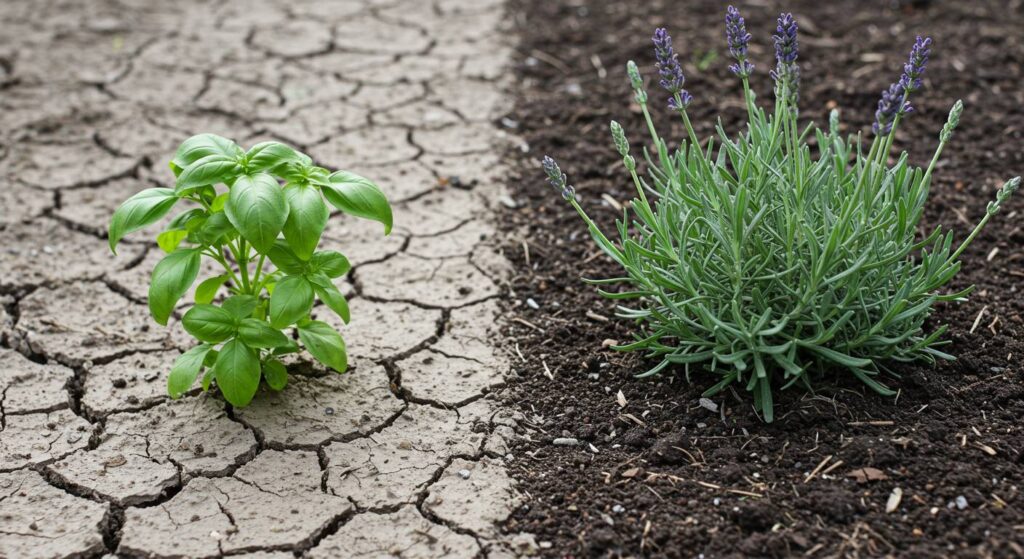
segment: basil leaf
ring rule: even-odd
[[[238,330],[238,338],[247,345],[254,348],[271,348],[282,347],[288,345],[289,340],[287,336],[280,331],[271,327],[267,322],[253,318],[246,318],[240,324]]]
[[[181,243],[188,236],[188,232],[184,230],[170,230],[159,233],[156,239],[158,246],[166,253],[170,253],[175,251]]]
[[[278,240],[271,248],[267,255],[273,264],[280,270],[289,275],[302,275],[306,270],[306,265],[292,250],[284,240]]]
[[[221,245],[228,240],[227,236],[235,229],[224,212],[214,212],[209,217],[196,232],[196,238],[203,244],[212,246]]]
[[[256,297],[251,295],[234,295],[225,300],[222,307],[234,316],[238,321],[246,318],[251,317],[257,305],[258,301]]]
[[[230,278],[230,275],[225,274],[207,279],[200,283],[195,292],[195,302],[199,304],[208,304],[212,302],[221,286]]]
[[[252,147],[246,155],[247,167],[250,172],[267,171],[286,163],[293,162],[304,162],[303,155],[292,148],[278,142],[269,141],[260,143]]]
[[[179,195],[183,195],[206,186],[228,181],[238,176],[243,171],[236,158],[214,154],[202,158],[189,165],[177,178],[175,192]]]
[[[308,277],[312,284],[315,292],[318,297],[347,324],[350,320],[350,313],[347,301],[343,294],[336,288],[331,279],[321,274],[315,274]]]
[[[113,214],[108,229],[108,240],[111,251],[116,253],[116,246],[125,235],[150,225],[166,215],[179,199],[173,190],[168,188],[150,188],[137,193],[121,204]]]
[[[166,325],[169,317],[176,304],[196,279],[199,271],[201,254],[200,249],[182,249],[169,254],[160,261],[153,270],[148,295],[149,308],[154,319],[161,325]]]
[[[329,183],[321,185],[322,191],[329,202],[340,210],[354,216],[377,221],[383,223],[385,227],[385,234],[390,234],[393,220],[391,208],[386,197],[379,187],[367,179],[353,173],[345,171],[337,171],[329,176]]]
[[[213,343],[219,343],[233,336],[238,326],[238,320],[228,311],[223,308],[207,304],[197,304],[187,311],[182,320],[185,330],[194,337],[204,342]]]
[[[206,213],[204,210],[197,208],[193,208],[184,211],[175,216],[167,226],[165,231],[176,230],[192,230],[189,226],[194,220],[201,219],[205,219]]]
[[[268,358],[263,364],[263,377],[269,387],[275,391],[279,391],[284,389],[287,383],[287,372],[285,366],[278,360],[274,358]]]
[[[345,345],[341,335],[325,322],[319,321],[307,321],[298,326],[299,338],[308,350],[318,361],[340,373],[344,372],[347,368],[347,358]]]
[[[203,344],[192,348],[177,358],[170,372],[168,379],[168,393],[172,398],[176,399],[189,390],[194,383],[212,346]]]
[[[236,158],[243,153],[242,149],[232,141],[214,134],[205,133],[190,137],[180,145],[171,163],[172,169],[176,166],[180,169],[184,169],[201,158],[211,155],[219,155],[227,157]]]
[[[345,275],[351,269],[351,265],[345,256],[336,251],[321,251],[314,254],[310,263],[310,272],[320,272],[331,278],[337,278]]]
[[[313,186],[294,183],[288,183],[283,190],[289,209],[288,216],[283,228],[284,237],[296,255],[302,260],[309,260],[318,245],[329,216],[329,211],[320,194],[319,190]]]
[[[213,375],[223,396],[234,407],[244,407],[250,403],[258,388],[261,375],[261,369],[259,360],[255,352],[238,339],[232,339],[223,346],[213,367]]]
[[[314,301],[314,294],[312,286],[308,280],[301,276],[287,276],[277,283],[270,298],[270,307],[269,312],[271,326],[280,329],[286,327],[308,316]]]
[[[286,221],[288,212],[287,204],[281,187],[270,174],[260,173],[254,176],[240,176],[232,186],[225,210],[227,217],[243,237],[261,254],[266,254],[274,244]]]

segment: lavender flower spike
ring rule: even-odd
[[[789,102],[795,110],[798,100],[800,72],[797,62],[799,47],[797,38],[798,26],[791,13],[782,13],[777,20],[777,35],[772,35],[775,45],[777,62],[776,69],[771,74],[777,83],[786,82],[788,86]]]
[[[908,61],[904,66],[904,74],[901,76],[900,83],[907,92],[912,92],[922,88],[922,82],[921,78],[926,68],[930,54],[930,49],[932,42],[931,38],[923,38],[918,36],[912,49]]]
[[[657,28],[652,39],[655,46],[656,64],[661,79],[659,84],[671,94],[668,105],[671,110],[684,110],[692,101],[692,96],[682,87],[685,83],[685,77],[672,44],[672,40],[665,28]]]
[[[567,176],[561,172],[560,168],[555,160],[549,156],[545,156],[542,160],[542,166],[548,177],[549,182],[555,189],[560,191],[563,198],[568,201],[573,199],[575,195],[575,191],[573,187],[567,184]]]
[[[890,85],[888,89],[882,92],[875,115],[876,119],[872,128],[875,134],[882,136],[888,135],[891,131],[897,115],[911,113],[913,109],[909,102],[904,101],[905,91],[900,81]]]
[[[730,52],[737,62],[730,66],[730,70],[739,77],[748,78],[752,72],[755,66],[748,61],[748,47],[751,36],[746,30],[745,21],[736,8],[730,5],[727,9],[726,21],[726,36]]]

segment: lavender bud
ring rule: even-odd
[[[685,79],[680,63],[672,45],[672,39],[664,28],[657,28],[652,38],[655,47],[656,65],[661,79],[659,83],[664,89],[670,93],[669,108],[676,110],[681,110],[686,108],[692,100],[692,96],[684,89]]]
[[[548,177],[548,181],[555,189],[560,191],[563,198],[568,201],[573,199],[575,192],[573,187],[567,184],[567,176],[561,172],[560,168],[555,160],[549,156],[545,156],[542,160],[542,166]]]
[[[913,109],[909,102],[904,101],[905,93],[902,85],[898,82],[890,85],[888,89],[882,92],[875,115],[876,119],[873,128],[874,133],[880,136],[886,136],[891,132],[896,116],[912,112]]]
[[[951,109],[947,120],[940,134],[940,141],[943,143],[947,143],[951,138],[953,132],[958,125],[963,109],[963,104],[961,100],[958,100]]]
[[[1002,204],[1006,202],[1015,191],[1019,188],[1021,181],[1021,177],[1018,176],[1008,180],[998,192],[995,201],[989,202],[987,209],[987,213],[990,215],[994,215],[999,211]]]
[[[629,152],[629,145],[623,129],[619,123],[613,120],[610,124],[610,127],[614,143],[620,155],[625,157]]]
[[[634,89],[636,101],[642,105],[647,103],[647,95],[643,87],[643,80],[638,67],[637,66],[634,61],[627,61],[627,74],[630,80],[632,88]]]
[[[908,92],[916,91],[922,87],[922,82],[921,78],[926,68],[930,54],[930,49],[932,42],[931,38],[923,38],[918,36],[910,53],[909,60],[904,66],[904,73],[901,77],[900,82],[904,89]]]
[[[777,19],[777,35],[772,35],[775,46],[777,63],[776,68],[771,75],[778,85],[780,90],[783,83],[787,85],[788,101],[794,110],[797,105],[799,93],[800,69],[796,62],[798,55],[799,48],[797,36],[798,28],[797,24],[791,13],[782,13]]]
[[[834,137],[838,137],[840,130],[840,114],[838,109],[831,109],[829,116],[829,126],[830,134]]]
[[[726,22],[726,36],[730,52],[737,62],[730,66],[730,70],[739,77],[748,78],[755,67],[748,60],[748,47],[751,36],[746,30],[744,19],[736,8],[730,5],[727,9]]]

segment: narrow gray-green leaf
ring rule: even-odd
[[[271,296],[269,313],[271,325],[279,329],[284,328],[308,316],[314,301],[314,292],[312,286],[308,280],[301,276],[287,276],[277,283]]]
[[[231,339],[222,347],[213,368],[213,375],[221,392],[229,403],[235,407],[244,407],[250,403],[258,388],[261,375],[260,361],[255,351],[237,339]]]
[[[310,353],[322,363],[340,373],[344,373],[347,368],[347,357],[345,345],[341,335],[325,322],[319,321],[307,321],[300,325],[298,329],[300,339]]]
[[[199,249],[182,249],[167,255],[156,265],[153,271],[148,296],[148,303],[152,315],[159,324],[165,325],[174,307],[195,280],[199,272],[201,253]]]
[[[225,206],[225,212],[230,221],[244,238],[261,254],[266,254],[274,244],[284,225],[288,214],[287,205],[282,188],[270,174],[260,173],[253,176],[243,176],[238,178],[232,186],[228,200]]]
[[[289,210],[288,216],[283,228],[284,237],[295,254],[302,260],[309,260],[315,251],[327,222],[329,215],[328,209],[322,198],[319,190],[314,186],[290,183],[284,187],[284,193],[288,204]]]
[[[385,227],[385,234],[389,234],[393,224],[392,210],[386,197],[378,186],[364,177],[345,171],[337,171],[329,176],[329,182],[321,185],[325,196],[331,204],[344,212],[354,216],[381,222]]]
[[[116,253],[116,246],[125,235],[145,227],[157,221],[169,212],[179,198],[171,188],[151,188],[139,192],[126,200],[115,211],[111,219],[108,230],[109,244],[111,251]]]
[[[176,399],[189,390],[194,383],[212,346],[203,344],[192,348],[177,358],[170,372],[168,379],[168,392],[171,397]]]

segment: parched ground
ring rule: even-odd
[[[510,365],[491,334],[509,265],[495,249],[492,207],[502,198],[500,154],[509,138],[492,123],[508,109],[501,79],[512,49],[504,37],[502,4],[492,0],[91,1],[87,2],[8,0],[0,9],[0,557],[124,557],[307,556],[496,557],[517,555],[531,547],[529,536],[503,537],[496,528],[521,500],[505,469],[515,418],[492,403]],[[355,266],[347,281],[353,321],[342,328],[355,366],[345,375],[331,375],[301,362],[283,394],[261,392],[250,407],[233,411],[212,395],[196,391],[175,402],[164,395],[169,365],[191,342],[174,320],[167,330],[151,322],[145,303],[148,275],[161,252],[141,234],[122,244],[117,258],[105,247],[105,224],[118,203],[140,189],[173,183],[166,165],[179,141],[199,132],[215,132],[247,145],[273,138],[299,146],[326,167],[348,169],[377,180],[395,203],[396,231],[385,239],[378,224],[333,217],[324,244],[347,254]]]

